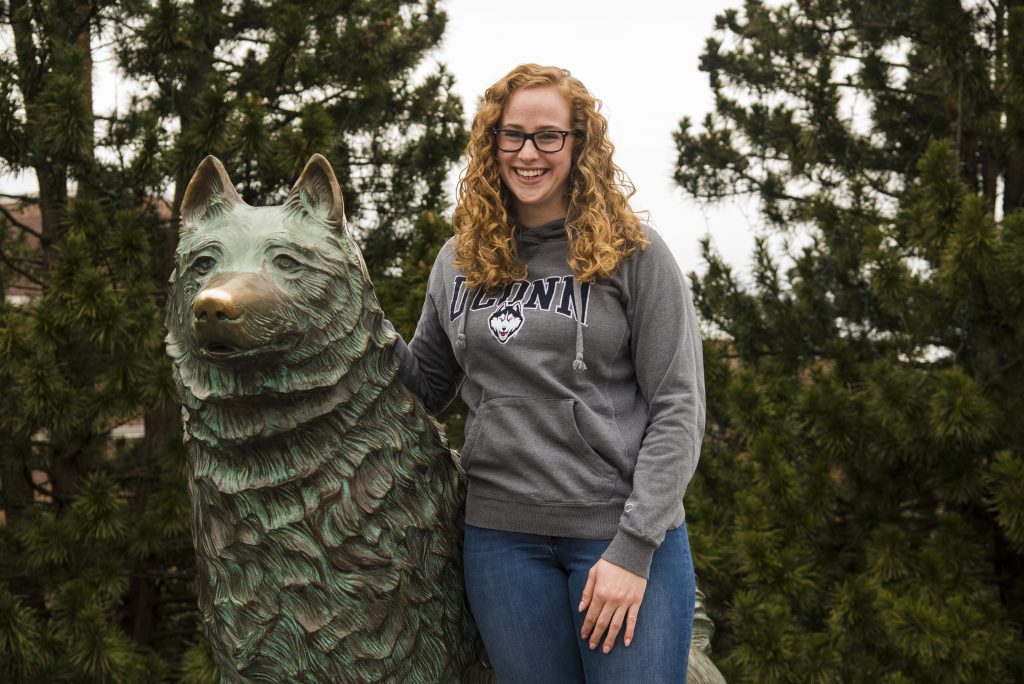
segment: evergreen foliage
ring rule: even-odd
[[[831,1],[777,3],[750,2],[721,16],[701,60],[715,94],[715,109],[698,128],[684,119],[677,134],[677,184],[707,202],[744,194],[757,196],[766,230],[757,244],[748,283],[704,243],[707,272],[694,286],[695,298],[709,329],[706,351],[709,418],[704,456],[687,500],[697,571],[717,625],[716,660],[730,682],[1024,682],[1024,423],[1024,234],[1024,3],[1014,0],[981,3],[946,0]]]
[[[382,309],[406,341],[411,341],[427,294],[429,276],[435,260],[445,242],[452,233],[451,225],[443,217],[432,211],[427,211],[420,216],[410,233],[400,238],[399,258],[392,269],[374,277],[375,291]],[[459,451],[463,445],[467,407],[457,395],[450,405],[436,417],[444,425],[447,439],[450,447]]]
[[[4,302],[0,311],[0,508],[0,681],[216,682],[207,647],[196,631],[194,575],[177,402],[163,348],[162,308],[177,233],[176,216],[187,182],[205,154],[224,158],[245,200],[254,205],[279,201],[314,151],[328,156],[342,181],[351,229],[362,239],[368,266],[385,288],[390,287],[396,312],[406,311],[396,279],[425,240],[414,231],[442,208],[444,178],[464,143],[461,105],[451,92],[452,76],[426,61],[444,33],[445,16],[432,1],[246,0],[231,3],[116,0],[2,0],[0,30],[9,48],[0,53],[0,174],[33,170],[39,191],[16,199],[41,213],[41,229],[33,228],[11,204],[0,211],[0,285],[28,288],[37,294],[29,303]],[[117,68],[135,84],[112,115],[94,115],[92,73],[99,44],[112,44]],[[146,434],[143,440],[113,439],[113,428],[144,415]]]

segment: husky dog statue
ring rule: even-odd
[[[460,553],[463,484],[453,455],[432,417],[400,383],[394,332],[386,327],[359,251],[346,230],[340,189],[333,170],[322,156],[314,155],[282,206],[250,207],[240,199],[220,162],[212,156],[203,160],[186,190],[181,211],[180,238],[167,313],[167,345],[183,407],[199,605],[214,657],[226,682],[442,682],[493,679],[481,665],[482,647],[465,603]]]

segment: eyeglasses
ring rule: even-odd
[[[508,129],[495,129],[491,131],[495,137],[498,149],[504,152],[518,152],[523,148],[527,140],[531,141],[539,152],[552,153],[561,151],[565,144],[566,137],[571,134],[579,134],[575,130],[544,130],[531,133]]]

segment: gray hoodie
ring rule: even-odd
[[[465,288],[465,276],[454,267],[453,239],[443,247],[433,267],[423,310],[411,343],[398,342],[403,381],[436,413],[450,402],[458,388],[469,410],[462,460],[468,476],[466,522],[480,527],[545,535],[612,540],[602,558],[646,578],[653,554],[668,531],[684,521],[683,494],[697,464],[705,422],[705,399],[701,341],[690,293],[676,262],[660,235],[648,228],[649,247],[621,262],[613,277],[590,284],[576,282],[567,264],[568,238],[561,220],[517,233],[519,256],[528,267],[528,278],[493,294]]]

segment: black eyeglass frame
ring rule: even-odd
[[[547,129],[528,133],[514,129],[503,129],[495,128],[490,131],[495,137],[495,144],[498,150],[509,153],[521,151],[525,145],[527,141],[530,141],[538,152],[549,154],[554,154],[560,152],[564,149],[567,136],[571,134],[579,136],[582,132],[577,129],[567,130]],[[557,133],[562,135],[562,142],[560,146],[557,150],[545,150],[540,148],[536,143],[535,136],[546,133]],[[521,145],[514,149],[507,149],[500,147],[499,141],[499,135],[503,133],[511,133],[522,137]]]

